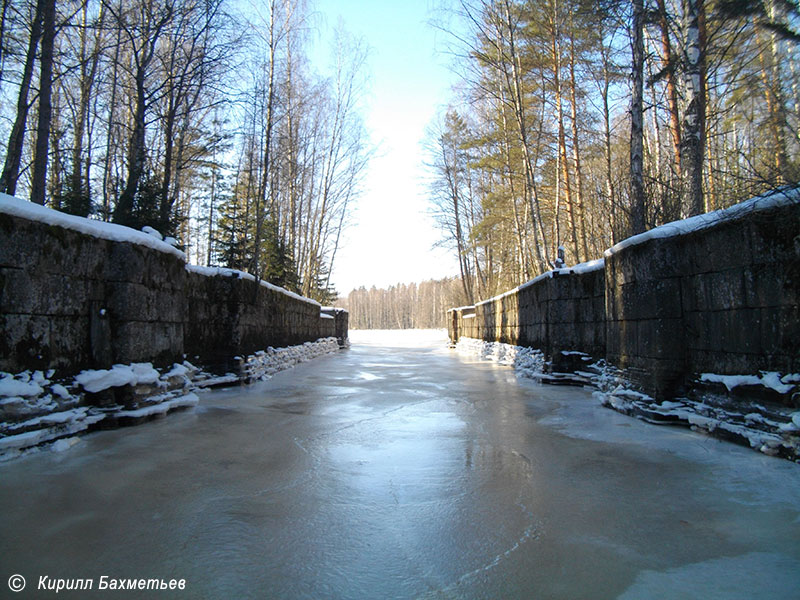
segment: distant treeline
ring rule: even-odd
[[[460,280],[456,278],[425,281],[420,283],[400,284],[384,289],[362,287],[353,291],[346,297],[340,297],[337,304],[349,310],[349,325],[351,329],[409,329],[444,328],[447,309],[464,304],[463,291]]]

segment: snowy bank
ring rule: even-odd
[[[149,363],[137,363],[113,366],[109,369],[85,370],[68,381],[51,380],[54,372],[28,371],[16,374],[0,373],[0,461],[14,458],[33,450],[49,449],[62,452],[78,442],[76,435],[96,429],[138,424],[176,410],[194,407],[199,403],[198,391],[224,385],[236,385],[267,379],[274,374],[315,358],[339,350],[338,340],[332,337],[285,348],[270,348],[239,359],[239,370],[219,376],[205,372],[187,361],[159,370]]]

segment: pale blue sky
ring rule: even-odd
[[[442,34],[428,24],[441,0],[316,0],[313,8],[323,15],[323,31],[333,29],[341,18],[346,31],[365,40],[371,50],[368,62],[369,92],[364,100],[364,120],[371,139],[378,149],[367,174],[363,194],[357,203],[350,228],[346,233],[334,266],[333,281],[340,295],[362,285],[380,287],[455,275],[458,269],[456,259],[444,251],[431,249],[438,236],[427,213],[428,209],[423,150],[425,131],[441,107],[447,104],[455,77],[448,69],[449,58],[443,53]]]

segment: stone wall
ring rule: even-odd
[[[349,314],[347,310],[341,308],[331,307],[322,307],[322,315],[327,315],[333,318],[333,333],[329,335],[336,337],[340,347],[346,347],[349,343],[348,339],[349,321]]]
[[[756,374],[762,371],[797,372],[800,367],[800,202],[745,206],[738,211],[729,209],[726,217],[698,228],[690,226],[674,235],[648,236],[622,244],[606,252],[607,359],[625,370],[630,378],[658,397],[674,396],[694,375],[705,372],[724,374]]]
[[[643,391],[658,398],[667,398],[686,391],[702,372],[726,375],[758,374],[762,371],[800,372],[800,189],[777,191],[730,208],[661,227],[624,241],[605,252],[605,261],[549,272],[510,292],[471,307],[452,309],[448,318],[451,341],[469,337],[539,348],[551,358],[561,350],[575,350],[609,360]]]
[[[0,303],[3,334],[0,338],[0,371],[15,372],[27,369],[54,369],[75,372],[84,368],[103,368],[115,363],[146,361],[165,364],[183,353],[184,305],[182,296],[186,275],[184,262],[177,256],[132,243],[99,239],[73,230],[0,213]]]
[[[335,335],[334,320],[324,318],[317,303],[288,293],[279,288],[259,283],[244,273],[227,269],[201,269],[189,267],[185,291],[187,314],[185,339],[185,353],[207,367],[217,370],[227,370],[233,357],[250,354],[261,349],[293,345]]]
[[[551,357],[563,350],[579,351],[598,356],[605,352],[604,274],[601,260],[574,268],[551,271],[511,291],[473,306],[451,309],[448,318],[451,342],[455,343],[462,336],[536,348]]]
[[[136,241],[149,238],[140,232],[65,215],[40,207],[30,208],[41,220],[18,215],[7,203],[0,211],[0,317],[3,329],[0,338],[0,371],[15,373],[25,370],[56,370],[61,376],[87,369],[98,369],[121,363],[150,362],[159,367],[183,361],[184,355],[214,369],[226,367],[234,357],[270,347],[285,346],[337,335],[337,324],[346,336],[347,320],[322,318],[319,304],[263,282],[259,284],[249,275],[225,269],[188,268],[182,254],[160,241],[144,245]],[[28,211],[25,202],[9,199]]]

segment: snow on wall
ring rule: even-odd
[[[605,257],[609,257],[621,251],[631,247],[651,240],[668,238],[696,232],[717,226],[724,222],[744,218],[757,212],[795,205],[800,203],[800,188],[787,187],[768,192],[727,208],[668,223],[623,240],[605,251]]]
[[[141,245],[162,252],[170,253],[185,261],[186,257],[184,253],[172,245],[151,234],[115,224],[71,215],[7,195],[0,193],[0,213],[18,217],[83,233],[93,237],[112,241],[125,242]]]
[[[238,270],[220,267],[209,267],[193,265],[186,265],[187,271],[203,275],[209,277],[228,277],[237,278],[253,282],[257,279],[251,274]],[[314,305],[321,308],[319,303],[309,298],[300,295],[265,281],[259,280],[260,285],[268,289],[285,295],[291,298]]]

